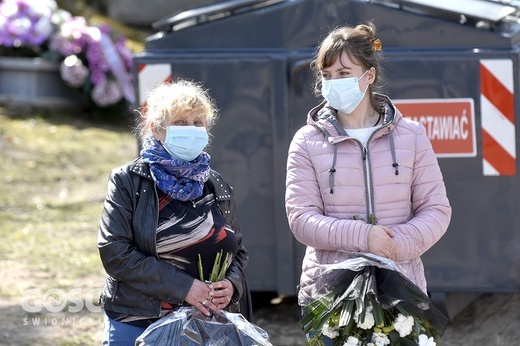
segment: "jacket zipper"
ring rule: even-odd
[[[156,211],[156,221],[154,231],[154,236],[153,241],[154,241],[153,245],[155,257],[159,260],[159,256],[157,250],[157,229],[159,221],[159,199],[157,190],[157,186],[154,184],[154,193],[156,201],[157,210]],[[161,317],[161,301],[159,300],[160,301],[159,306],[159,311],[156,315],[156,317]]]
[[[159,221],[159,201],[157,189],[157,187],[154,183],[154,194],[156,201],[157,210],[156,211],[156,222],[154,234],[154,245],[153,243],[154,253],[156,258],[159,259],[159,256],[157,250],[157,229]]]
[[[368,146],[370,142],[374,136],[376,132],[378,132],[383,128],[387,126],[385,123],[381,128],[375,130],[370,136],[367,141],[367,145],[366,146],[356,139],[351,139],[357,142],[361,146],[364,173],[365,179],[365,184],[367,207],[367,222],[373,222],[372,218],[376,215],[374,215],[373,192],[371,169],[369,154]]]
[[[365,185],[366,187],[367,209],[367,221],[370,221],[371,215],[372,215],[374,210],[373,206],[372,191],[372,185],[370,161],[368,155],[368,148],[365,146],[363,146],[363,159],[366,183]]]

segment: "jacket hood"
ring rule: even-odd
[[[338,121],[336,116],[337,112],[334,108],[330,107],[326,100],[325,100],[308,112],[307,119],[307,124],[311,125],[317,128],[326,135],[330,143],[336,143],[340,137],[349,137],[345,130]],[[383,127],[387,127],[391,130],[402,116],[390,99],[385,95],[376,93],[375,96],[377,101],[383,103],[385,108],[385,113],[383,117]]]
[[[338,121],[336,116],[337,112],[334,108],[330,107],[325,100],[309,111],[307,119],[307,124],[315,127],[327,137],[328,142],[334,146],[334,150],[330,169],[329,170],[329,184],[330,194],[334,193],[334,182],[336,169],[335,169],[337,157],[337,143],[350,138],[345,130]],[[391,101],[386,95],[375,93],[376,100],[384,104],[385,112],[383,119],[383,126],[372,135],[372,139],[382,137],[380,136],[389,135],[390,141],[390,154],[392,158],[392,165],[395,170],[395,174],[399,175],[399,165],[397,160],[392,131],[398,122],[402,117],[402,115]]]

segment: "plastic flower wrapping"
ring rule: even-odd
[[[322,266],[323,271],[318,279],[312,302],[304,308],[301,323],[304,332],[312,335],[308,342],[309,345],[323,345],[322,337],[326,336],[333,340],[334,345],[347,346],[382,346],[387,345],[434,346],[439,344],[439,337],[444,333],[448,320],[440,311],[435,308],[427,295],[417,286],[403,275],[403,270],[391,260],[368,253],[356,254],[354,258],[347,259],[349,254],[340,252],[337,258],[341,259],[331,264]]]
[[[125,44],[126,38],[113,32],[109,25],[99,26],[90,26],[84,17],[74,17],[68,12],[59,8],[54,0],[2,0],[0,4],[0,55],[38,57],[60,63],[60,76],[67,85],[81,91],[87,96],[87,100],[97,107],[106,108],[123,103],[133,103],[135,98],[132,73],[133,57],[132,53]]]
[[[222,310],[220,314],[214,314],[210,317],[205,316],[197,309],[193,307],[181,307],[173,312],[150,325],[136,340],[136,346],[168,346],[172,345],[197,346],[203,345],[206,346],[247,346],[251,345],[266,346],[271,346],[267,333],[259,327],[247,321],[243,315]]]
[[[173,345],[196,346],[248,346],[252,345],[265,346],[271,346],[268,335],[265,331],[256,325],[249,322],[243,315],[222,310],[217,314],[212,313],[209,317],[201,313],[197,308],[190,306],[182,306],[150,325],[136,340],[135,346],[168,346]],[[200,254],[198,266],[200,279],[208,283],[223,280],[231,260],[231,253],[226,253],[225,258],[222,250],[216,254],[209,278],[204,275],[202,261]]]

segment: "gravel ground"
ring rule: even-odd
[[[483,294],[452,319],[441,340],[443,346],[511,346],[519,344],[520,336],[520,293],[494,293],[492,294]],[[294,346],[305,345],[305,337],[299,326],[299,308],[296,303],[295,297],[275,298],[275,304],[271,303],[263,304],[255,309],[254,322],[268,333],[272,344],[276,346]]]

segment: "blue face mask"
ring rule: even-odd
[[[199,156],[208,143],[208,134],[205,127],[189,126],[168,126],[166,130],[166,137],[163,145],[167,152],[171,155],[179,159],[186,161],[191,161]]]
[[[346,114],[351,114],[358,106],[361,102],[368,88],[368,84],[364,92],[361,92],[359,86],[359,81],[368,71],[368,70],[359,77],[354,77],[323,80],[322,83],[322,94],[331,107]]]

